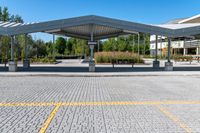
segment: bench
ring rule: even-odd
[[[116,60],[112,60],[112,65],[114,69],[114,65],[132,65],[132,69],[133,68],[135,63],[134,60],[120,59]]]

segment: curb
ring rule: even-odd
[[[130,74],[120,73],[117,74],[113,73],[104,73],[106,74],[100,73],[86,73],[78,74],[57,73],[5,73],[1,74],[0,72],[0,77],[148,77],[165,76],[200,76],[200,72],[196,73],[190,72],[165,72],[159,73],[153,72],[155,73],[150,72],[152,73],[134,73]]]

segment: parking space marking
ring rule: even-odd
[[[184,123],[176,116],[169,111],[168,112],[167,108],[165,108],[159,105],[157,105],[157,108],[164,114],[179,126],[183,129],[184,129],[186,133],[193,133],[192,129],[190,128]]]
[[[196,104],[200,105],[200,101],[147,101],[143,102],[129,101],[125,101],[123,102],[44,102],[22,103],[0,103],[0,107],[17,107],[36,106],[34,107],[41,106],[55,106],[51,113],[50,113],[48,117],[42,126],[39,132],[40,133],[45,133],[51,123],[51,122],[55,116],[61,106],[106,106],[125,105],[151,105],[155,106],[164,114],[170,119],[177,125],[179,126],[188,133],[192,133],[193,131],[184,123],[176,116],[169,111],[167,110],[169,109],[165,108],[162,106],[160,105],[179,105],[183,104],[187,105]]]
[[[38,102],[28,103],[24,102],[20,103],[0,103],[0,107],[5,106],[55,106],[59,105],[64,106],[101,106],[118,105],[178,105],[183,104],[181,105],[186,104],[200,104],[200,101],[146,101],[142,102],[132,101],[123,101],[119,102]]]
[[[39,133],[45,133],[51,122],[55,116],[61,106],[61,104],[57,104],[47,119],[40,130]]]

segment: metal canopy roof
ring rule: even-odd
[[[132,22],[109,18],[91,15],[89,16],[85,16],[79,17],[60,20],[51,21],[38,23],[32,23],[26,24],[16,23],[4,22],[0,22],[0,34],[5,35],[11,36],[14,35],[25,34],[38,32],[42,32],[67,36],[90,40],[91,32],[93,31],[94,38],[95,40],[107,38],[111,37],[115,37],[121,35],[140,32],[145,33],[150,33],[148,34],[167,36],[171,37],[186,36],[200,34],[200,27],[199,25],[195,25],[184,27],[184,26],[178,29],[160,25],[150,25]]]

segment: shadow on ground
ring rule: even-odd
[[[78,72],[76,73],[81,72],[88,72],[89,70],[89,68],[87,67],[48,67],[50,66],[46,67],[45,66],[41,67],[37,67],[35,66],[28,69],[24,69],[23,67],[18,67],[18,71],[21,72]],[[157,69],[157,70],[150,67],[136,67],[132,68],[126,67],[118,67],[114,68],[110,67],[96,67],[96,72],[117,72],[115,73],[120,72],[146,72],[150,71],[148,72],[157,71],[163,71],[163,68]],[[0,72],[4,72],[8,71],[8,68],[2,67],[0,67]]]
[[[28,69],[24,69],[23,67],[18,67],[18,71],[21,72],[73,72],[77,73],[82,72],[88,72],[88,67],[48,67],[50,66],[46,67],[45,66],[41,67],[37,67],[35,66]],[[154,69],[151,67],[136,67],[132,68],[126,67],[118,67],[114,68],[110,67],[96,67],[96,72],[128,72],[149,72],[160,71],[164,71],[164,68],[162,67],[158,69]],[[200,67],[174,67],[174,71],[200,71]],[[0,72],[7,72],[8,70],[8,68],[2,67],[0,67]]]

